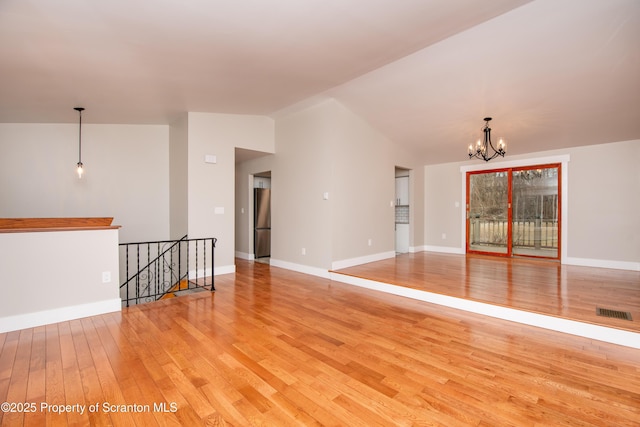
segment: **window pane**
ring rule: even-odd
[[[513,170],[512,179],[512,254],[517,255],[523,255],[538,256],[554,258],[558,257],[558,169],[558,167],[520,170]]]
[[[469,175],[469,250],[499,253],[507,254],[508,250],[507,244],[508,240],[508,171],[473,174]]]

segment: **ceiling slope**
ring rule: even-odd
[[[76,122],[75,105],[87,107],[82,120],[88,123],[166,124],[187,111],[272,115],[316,97],[334,97],[358,114],[394,142],[419,153],[427,164],[465,159],[464,148],[480,134],[484,116],[493,116],[493,134],[508,137],[510,154],[554,148],[640,138],[640,3],[636,0],[496,0],[481,2],[474,0],[407,0],[402,2],[383,0],[246,0],[242,1],[200,0],[151,2],[140,0],[64,0],[3,0],[0,4],[0,122]]]

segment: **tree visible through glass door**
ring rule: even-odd
[[[508,170],[480,173],[469,173],[468,178],[468,221],[467,234],[468,250],[472,251],[508,254],[509,250],[508,244],[509,240],[509,187]]]
[[[559,167],[554,166],[550,167],[541,167],[512,171],[512,251],[514,255],[533,256],[552,258],[558,258],[559,240]]]

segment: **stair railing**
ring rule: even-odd
[[[120,287],[120,294],[123,304],[128,307],[132,304],[155,301],[172,292],[179,292],[199,288],[205,288],[209,286],[211,291],[215,291],[214,282],[214,254],[217,238],[203,238],[189,239],[186,235],[178,240],[169,240],[146,242],[125,243],[119,244],[120,250],[120,276],[125,278]],[[183,281],[187,286],[182,286]]]

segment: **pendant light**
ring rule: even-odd
[[[81,179],[83,175],[84,172],[83,165],[81,158],[81,149],[82,129],[81,131],[82,125],[82,111],[85,109],[82,107],[75,107],[74,110],[78,111],[79,117],[79,147],[78,151],[79,153],[79,157],[76,171],[78,175],[78,178]]]

